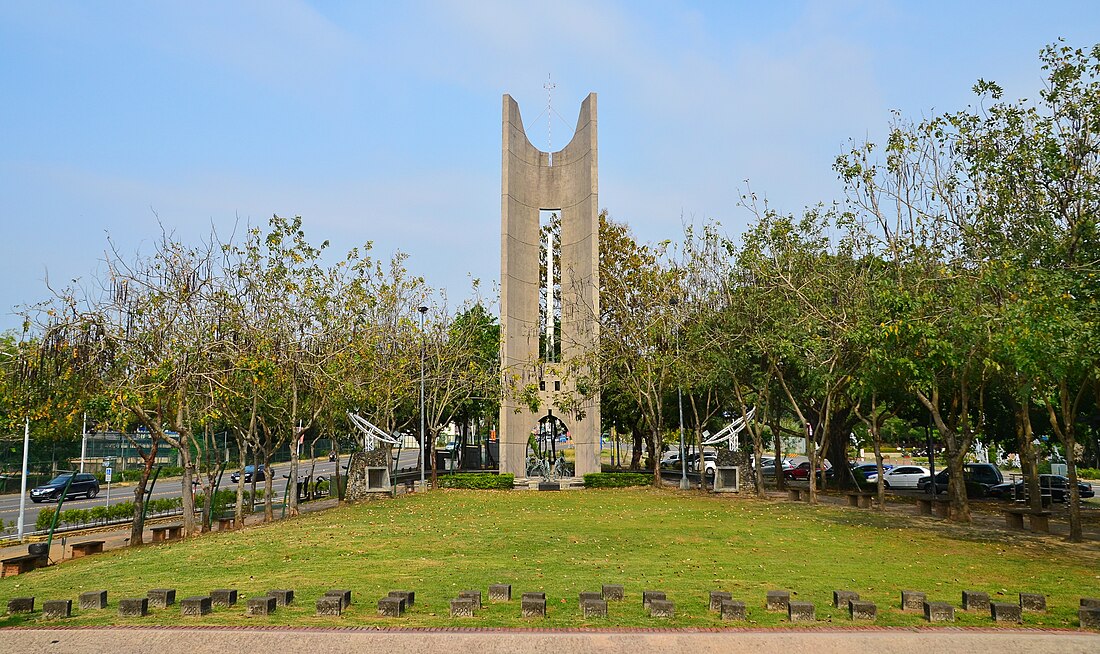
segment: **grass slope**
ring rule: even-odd
[[[889,516],[849,509],[726,498],[651,489],[603,489],[576,492],[440,491],[344,507],[268,525],[171,544],[111,552],[0,580],[0,603],[16,596],[35,595],[38,607],[46,599],[74,598],[74,617],[65,624],[388,625],[427,626],[716,626],[722,624],[706,607],[708,590],[726,590],[747,603],[752,625],[783,625],[786,617],[762,610],[767,589],[790,589],[795,599],[815,602],[819,624],[848,624],[847,610],[831,609],[832,589],[854,590],[879,605],[879,625],[922,625],[922,617],[897,610],[901,589],[924,590],[931,599],[960,604],[961,590],[985,590],[997,601],[1015,601],[1017,592],[1046,592],[1049,612],[1025,615],[1024,626],[1076,627],[1079,597],[1100,595],[1100,572],[1094,550],[1032,539],[1010,542],[977,539],[972,530],[908,526]],[[117,616],[117,601],[160,587],[177,588],[177,598],[205,594],[216,588],[238,588],[242,603],[201,618],[180,619],[178,607],[153,612],[144,619],[123,620]],[[512,583],[513,602],[488,605],[473,619],[450,619],[447,601],[464,589],[486,589],[489,583]],[[625,583],[627,601],[609,604],[609,618],[585,620],[579,616],[577,596],[580,591],[598,591],[603,583]],[[264,619],[244,617],[244,599],[274,588],[294,588],[298,603]],[[378,618],[374,602],[394,588],[416,590],[417,604],[400,620]],[[353,604],[341,619],[314,616],[316,598],[331,588],[353,589]],[[641,590],[665,590],[677,606],[673,621],[652,620],[641,609]],[[519,617],[519,595],[527,590],[547,592],[548,618],[534,623]],[[83,590],[108,589],[109,609],[79,612],[75,600]],[[39,614],[2,616],[0,625],[45,624]],[[957,609],[956,625],[991,625],[988,615],[969,615]]]

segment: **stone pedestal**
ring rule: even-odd
[[[83,610],[102,609],[107,607],[107,590],[99,590],[97,591],[90,591],[82,593],[79,597],[79,608]]]
[[[730,599],[722,599],[720,605],[720,613],[722,621],[745,621],[747,618],[746,604],[742,601],[737,601]]]
[[[1080,602],[1079,606],[1083,608],[1100,608],[1100,598],[1080,598]]]
[[[923,606],[926,598],[925,593],[911,590],[903,590],[901,593],[901,609],[904,611],[919,611],[923,610]]]
[[[579,595],[579,602],[583,603],[586,600],[603,600],[602,593],[598,592],[580,592]]]
[[[788,602],[788,620],[791,622],[812,622],[816,620],[815,608],[813,603],[807,602]]]
[[[1080,607],[1078,613],[1080,629],[1100,629],[1100,608],[1094,607]]]
[[[731,600],[732,596],[730,592],[720,591],[709,591],[709,610],[713,612],[720,612],[722,607],[722,602],[726,600]]]
[[[847,606],[852,599],[857,601],[861,598],[857,592],[844,590],[833,590],[833,604],[834,608],[842,608]]]
[[[767,591],[766,598],[766,609],[769,611],[786,612],[790,601],[790,593],[787,591],[777,590]]]
[[[326,591],[325,596],[330,597],[336,597],[340,599],[342,603],[342,608],[346,609],[351,604],[352,590],[334,589],[332,590]]]
[[[266,595],[275,598],[276,606],[288,606],[294,602],[294,591],[286,589],[276,589],[267,591]]]
[[[606,618],[608,614],[607,604],[606,600],[593,598],[583,599],[580,602],[582,614],[585,619],[592,618]]]
[[[163,609],[175,604],[175,599],[176,593],[175,589],[153,589],[148,592],[147,597],[149,601],[149,607],[154,608]]]
[[[43,603],[43,617],[47,619],[54,619],[67,618],[71,617],[72,600],[67,599],[65,600],[48,600]]]
[[[617,584],[604,584],[602,587],[602,598],[609,601],[620,601],[624,600],[625,594],[624,586]]]
[[[1019,602],[1020,606],[1023,611],[1041,612],[1046,611],[1046,600],[1045,595],[1034,593],[1019,593]]]
[[[492,584],[489,586],[488,597],[490,602],[508,602],[511,598],[511,585],[507,584]]]
[[[143,617],[147,615],[149,602],[148,598],[126,598],[119,601],[119,617]]]
[[[334,595],[326,595],[319,598],[316,603],[316,614],[319,616],[340,616],[345,606],[342,597]]]
[[[521,614],[523,618],[536,617],[546,617],[546,602],[545,598],[532,597],[528,597],[528,594],[524,594],[521,603]]]
[[[388,596],[379,600],[377,606],[377,611],[380,616],[387,617],[400,617],[404,611],[405,607],[405,603],[403,599],[399,597]]]
[[[1021,607],[1017,604],[995,602],[990,604],[989,608],[993,622],[1007,622],[1018,623],[1022,622],[1022,614]]]
[[[211,592],[211,600],[212,606],[227,607],[231,607],[236,604],[238,597],[238,593],[236,589],[216,589]]]
[[[35,599],[34,597],[17,597],[9,599],[7,607],[8,613],[26,613],[33,612]]]
[[[654,618],[675,618],[675,611],[673,602],[663,599],[652,599],[648,605],[650,616]]]
[[[933,622],[939,622],[943,621],[950,622],[954,622],[954,607],[946,602],[929,602],[925,601],[923,607],[924,617],[926,621]]]
[[[990,599],[988,594],[984,592],[974,591],[962,591],[962,609],[966,611],[986,611],[990,610]]]
[[[249,598],[246,603],[246,615],[251,616],[265,616],[274,613],[278,604],[276,597],[268,595],[255,598]]]
[[[855,599],[849,601],[849,615],[851,620],[863,620],[874,621],[877,617],[877,608],[874,602]]]
[[[210,596],[195,596],[182,599],[180,605],[181,616],[203,616],[209,614],[211,610],[212,601]]]
[[[460,597],[455,599],[450,600],[450,617],[473,617],[478,604],[475,599],[471,597]]]

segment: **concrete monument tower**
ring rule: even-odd
[[[600,398],[578,398],[575,380],[585,372],[574,364],[597,344],[599,303],[597,155],[597,105],[595,92],[583,101],[573,138],[560,152],[548,153],[535,148],[526,135],[517,102],[509,95],[503,95],[501,296],[502,368],[505,390],[500,412],[500,472],[526,477],[526,459],[529,436],[550,411],[566,425],[575,448],[575,476],[600,471]],[[555,212],[560,220],[560,246],[555,254],[551,238],[548,279],[560,279],[560,361],[547,362],[540,349],[540,333],[554,334],[553,311],[548,309],[550,329],[540,322],[540,241],[540,213]],[[528,403],[517,399],[520,390],[538,388],[539,412],[532,411]]]

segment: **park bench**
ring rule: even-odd
[[[808,483],[804,486],[788,485],[787,489],[788,495],[788,499],[791,501],[801,501],[808,502],[810,497],[809,487]]]
[[[104,548],[105,541],[101,540],[95,540],[72,544],[72,558],[78,558],[92,554],[102,553]]]
[[[178,539],[182,537],[182,525],[163,525],[152,527],[152,537],[151,542],[163,542]]]
[[[45,567],[49,559],[45,556],[31,554],[27,554],[0,560],[0,577],[7,577],[21,574],[40,567]]]
[[[233,527],[234,521],[234,517],[222,517],[218,519],[218,531],[230,531]]]
[[[941,518],[946,518],[949,516],[950,504],[950,500],[924,497],[917,497],[918,511],[918,515],[927,516],[935,515]]]
[[[1024,516],[1028,516],[1029,527],[1032,532],[1043,533],[1049,533],[1050,529],[1049,525],[1049,521],[1052,511],[1034,511],[1030,509],[1016,508],[1007,508],[1001,510],[1005,516],[1007,527],[1011,529],[1024,530]]]
[[[848,505],[852,507],[865,508],[871,508],[873,499],[876,495],[875,493],[856,491],[850,491],[845,493]]]

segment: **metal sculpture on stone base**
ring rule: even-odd
[[[376,493],[392,492],[392,482],[391,457],[392,447],[400,443],[400,436],[388,434],[356,413],[347,412],[348,419],[362,435],[362,448],[352,453],[349,459],[347,474],[347,486],[346,499],[351,500],[365,499]]]
[[[752,474],[744,475],[740,471],[750,469],[749,460],[741,450],[740,435],[746,428],[755,415],[755,406],[742,416],[736,419],[716,434],[706,436],[702,441],[703,446],[713,446],[718,448],[714,485],[714,492],[740,492],[743,485],[750,489],[754,488],[755,480]],[[702,461],[703,471],[705,475],[705,461]]]

